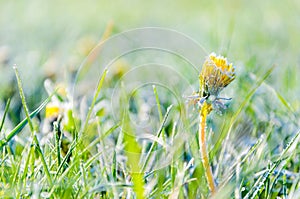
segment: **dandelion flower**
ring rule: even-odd
[[[222,89],[226,87],[229,84],[235,79],[235,69],[232,63],[228,63],[227,59],[222,56],[216,56],[216,54],[215,53],[211,53],[205,61],[201,72],[199,76],[200,82],[200,89],[204,91],[206,94],[211,95],[218,96]]]
[[[190,98],[197,102],[200,106],[199,115],[199,129],[198,133],[199,137],[199,142],[201,158],[204,169],[205,174],[207,181],[207,185],[213,195],[216,190],[212,172],[209,161],[209,158],[206,146],[206,121],[207,117],[213,109],[219,110],[220,109],[225,109],[226,107],[221,100],[227,100],[229,99],[219,97],[220,92],[235,79],[235,69],[232,63],[228,63],[227,59],[222,56],[218,56],[217,57],[215,53],[211,53],[204,62],[202,69],[199,76],[200,92],[195,94]]]
[[[215,53],[211,53],[205,60],[201,71],[199,77],[200,88],[200,92],[197,93],[190,97],[195,101],[197,101],[201,108],[203,106],[205,101],[208,105],[208,107],[212,106],[215,110],[219,111],[226,108],[222,101],[223,100],[231,100],[229,99],[220,97],[219,95],[221,91],[235,79],[235,69],[232,63],[228,63],[227,59],[222,56],[218,56],[217,57]]]

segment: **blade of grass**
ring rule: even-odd
[[[68,151],[63,160],[59,166],[54,177],[54,181],[56,180],[59,175],[60,172],[63,167],[71,155],[73,151],[76,147],[78,143],[76,139],[71,143],[71,145]]]
[[[113,126],[105,132],[105,133],[94,140],[86,147],[83,149],[84,150],[80,152],[80,155],[84,154],[86,152],[96,144],[98,143],[109,135],[115,131],[113,130],[115,130],[120,127],[120,123],[117,123],[117,124]]]
[[[116,150],[114,150],[113,161],[111,169],[112,171],[112,176],[114,181],[117,181],[117,162],[116,158],[117,154],[116,156]]]
[[[263,141],[264,140],[264,136],[262,135],[256,142],[253,146],[250,147],[250,148],[245,155],[241,160],[240,162],[236,162],[230,167],[229,172],[226,176],[222,178],[225,179],[220,183],[221,185],[220,187],[224,186],[231,180],[234,175],[235,169],[237,165],[238,164],[243,165],[244,162],[249,158],[251,154],[253,154],[256,149],[257,151],[257,149]]]
[[[220,137],[212,150],[212,153],[216,154],[215,153],[220,147],[223,142],[224,139],[228,140],[231,133],[232,128],[237,119],[239,115],[242,111],[245,106],[247,105],[253,95],[256,91],[267,78],[268,77],[269,77],[275,67],[276,66],[272,66],[263,76],[256,84],[254,88],[249,92],[241,104],[238,109],[232,117],[229,123],[229,127],[226,128],[221,134]],[[224,151],[226,147],[222,147],[223,151]],[[227,143],[225,140],[225,144]],[[228,128],[228,131],[227,129]]]
[[[4,124],[7,113],[10,105],[11,100],[10,97],[6,103],[4,114],[1,122],[0,128],[0,132],[1,132]]]
[[[65,178],[68,173],[72,171],[72,169],[76,166],[80,159],[81,158],[76,158],[68,168],[61,173],[61,175],[57,176],[58,178],[54,181],[56,182],[52,187],[50,191],[49,190],[50,195],[54,192],[56,187],[59,186],[60,182],[62,182]],[[88,169],[91,165],[102,153],[102,151],[93,156],[88,160],[84,164],[84,166],[85,170],[89,170]],[[79,171],[73,179],[72,181],[75,183],[81,176],[81,172]]]
[[[82,179],[83,185],[83,189],[86,190],[87,188],[87,183],[86,174],[86,170],[84,166],[83,160],[80,160],[80,171]]]
[[[13,68],[15,72],[16,77],[19,91],[19,94],[21,98],[21,100],[24,110],[26,117],[27,118],[30,129],[30,130],[33,134],[34,130],[34,128],[30,117],[28,108],[26,102],[25,95],[22,87],[22,83],[16,64]]]
[[[86,132],[88,125],[92,112],[97,100],[98,96],[100,92],[105,78],[108,71],[107,69],[104,69],[104,71],[97,85],[97,87],[95,93],[93,97],[93,99],[88,111],[86,119],[84,123],[82,131],[80,131],[79,137],[81,137],[81,135],[85,132]]]
[[[29,163],[31,156],[32,152],[34,152],[34,148],[31,144],[30,142],[31,147],[30,145],[30,148],[28,149],[28,153],[26,158],[25,165],[23,170],[23,174],[19,176],[20,182],[19,184],[20,188],[20,192],[18,192],[22,195],[24,190],[26,189],[24,189],[26,186],[26,178],[28,171]],[[28,147],[27,145],[25,148],[26,150]],[[23,155],[22,156],[23,158]]]
[[[297,193],[297,187],[299,187],[300,175],[299,175],[295,178],[297,179],[294,179],[293,183],[289,191],[289,194],[288,199],[291,199],[296,198],[295,195],[298,195],[294,193],[296,192]]]
[[[161,108],[161,106],[157,90],[155,85],[153,85],[153,90],[155,97],[158,111],[159,117],[159,121],[162,122],[163,120],[163,116]],[[162,133],[161,133],[164,141],[164,137],[165,131],[164,133],[164,129],[163,127]]]
[[[0,141],[0,150],[16,135],[25,127],[28,122],[28,119],[26,118],[20,122],[8,135],[5,139],[1,140]],[[31,117],[29,118],[34,118],[47,104],[50,100],[53,95],[53,94],[46,99],[42,102],[42,104],[29,115]]]
[[[171,179],[167,179],[162,186],[163,190],[165,190],[169,187],[171,186],[172,188]],[[158,190],[156,187],[155,190],[154,188],[150,194],[149,193],[149,198],[154,198],[155,194],[157,194]]]
[[[173,106],[174,105],[170,105],[167,109],[167,111],[163,119],[159,129],[157,132],[156,137],[160,137],[160,136],[165,125],[166,121]],[[147,154],[146,158],[142,167],[142,171],[145,171],[146,167],[147,166],[149,161],[152,154],[152,152],[155,147],[157,143],[157,142],[153,141],[155,142],[152,142],[151,146]]]
[[[30,129],[30,130],[32,134],[33,140],[35,144],[35,148],[39,154],[41,158],[42,163],[46,174],[46,176],[50,185],[52,185],[52,181],[51,177],[50,172],[46,163],[44,155],[40,147],[38,139],[37,139],[33,124],[31,120],[31,119],[26,102],[26,101],[22,85],[22,83],[18,70],[16,66],[14,66],[15,73],[17,80],[18,84],[19,94],[21,98],[22,103],[25,113]]]
[[[249,198],[254,199],[260,192],[265,183],[265,182],[278,166],[285,160],[290,157],[285,157],[287,154],[289,150],[298,139],[298,138],[300,134],[300,129],[287,145],[285,149],[282,152],[280,156],[273,164],[256,182],[253,187],[247,194],[245,197],[245,198]],[[286,165],[288,161],[284,161],[286,162],[281,166],[285,166]]]
[[[265,184],[265,183],[269,177],[273,172],[277,166],[282,162],[280,161],[276,161],[264,174],[259,177],[259,178],[253,186],[252,188],[247,194],[244,198],[246,199],[250,198],[253,199],[260,194],[260,192]]]
[[[41,159],[42,164],[44,168],[45,173],[48,181],[50,185],[50,187],[53,183],[49,168],[48,168],[45,158],[44,154],[41,148],[38,140],[36,135],[34,135],[33,138],[35,146],[35,150],[38,152],[39,156]]]
[[[224,157],[227,146],[226,146],[229,142],[230,135],[232,130],[232,128],[237,119],[239,115],[250,100],[256,91],[261,85],[265,80],[272,72],[275,67],[276,66],[272,66],[263,76],[256,84],[254,88],[250,91],[241,104],[238,109],[232,117],[228,125],[226,124],[217,142],[214,147],[211,151],[212,154],[216,154],[217,150],[221,147],[222,143],[224,143],[224,147],[223,145],[222,147],[219,158],[219,162],[220,162],[224,161],[221,159]],[[224,140],[225,138],[225,142]]]
[[[54,125],[55,140],[57,156],[58,166],[61,164],[61,156],[60,152],[61,146],[61,135],[62,135],[60,127],[61,123],[62,117],[60,117],[57,119],[58,120],[54,122],[53,127]]]
[[[283,178],[283,199],[287,199],[287,189],[286,178],[286,174],[284,171]]]
[[[276,184],[277,184],[281,174],[282,174],[282,171],[284,167],[281,167],[277,170],[274,169],[274,173],[275,175],[272,180],[269,178],[266,180],[265,185],[266,183],[265,188],[266,186],[264,193],[265,191],[265,197],[263,197],[267,199],[271,198],[273,189]],[[290,161],[290,158],[287,159],[289,160],[285,160],[288,162]],[[269,167],[268,169],[270,169]]]
[[[27,157],[24,168],[24,171],[22,176],[23,186],[24,188],[26,185],[26,178],[28,171],[28,169],[30,161],[32,155],[34,155],[34,148],[35,147],[31,146],[28,154]]]
[[[99,152],[93,156],[88,160],[84,163],[84,169],[87,170],[88,170],[91,165],[103,152],[101,152],[103,151]],[[75,166],[72,166],[76,164],[72,164],[69,168],[61,174],[57,181],[60,182],[63,178],[71,169],[69,169],[70,167],[74,167]],[[80,178],[81,174],[79,171],[74,178],[74,181],[76,181]]]
[[[49,192],[49,195],[52,195],[55,191],[55,189],[61,185],[61,183],[68,173],[78,164],[79,160],[80,159],[75,159],[69,167],[64,170],[61,174],[62,175],[56,175],[54,180],[55,182],[52,186]],[[78,179],[80,176],[81,175],[78,175]]]
[[[129,123],[129,117],[126,113],[123,117],[122,131],[124,131],[125,129],[124,136],[124,145],[126,155],[128,159],[127,160],[127,165],[131,170],[130,174],[131,173],[133,185],[133,189],[136,194],[137,199],[143,199],[144,197],[144,184],[143,173],[142,173],[139,165],[141,148],[135,139],[135,137]]]
[[[22,160],[23,156],[22,155],[17,166],[16,170],[13,171],[15,172],[14,175],[12,182],[12,187],[13,187],[18,183],[19,179],[20,174],[19,176]]]
[[[170,167],[171,184],[172,187],[174,187],[175,180],[176,176],[175,177],[176,173],[176,170],[173,155]],[[177,122],[175,122],[172,130],[171,143],[172,146],[174,142],[174,138],[176,133]]]
[[[0,162],[0,166],[2,166],[3,163],[8,159],[8,155],[6,154],[7,155],[3,155],[3,157]],[[2,170],[4,169],[3,167]]]
[[[277,97],[280,101],[286,108],[291,114],[292,115],[288,114],[285,115],[289,116],[296,126],[298,126],[298,119],[297,119],[298,117],[295,110],[294,109],[286,99],[275,89],[269,85],[267,86],[275,93]]]

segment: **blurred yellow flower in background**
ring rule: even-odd
[[[58,104],[50,103],[48,104],[47,105],[45,111],[45,117],[48,118],[57,118],[60,113],[62,113],[62,109]]]

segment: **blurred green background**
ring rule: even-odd
[[[22,76],[29,107],[37,107],[45,93],[43,83],[46,77],[50,77],[59,82],[65,82],[69,72],[77,69],[90,50],[100,39],[108,23],[113,22],[113,34],[128,30],[128,29],[153,26],[173,29],[188,35],[204,47],[207,52],[214,52],[223,54],[237,66],[237,92],[241,97],[245,96],[253,84],[272,65],[277,66],[267,82],[290,103],[297,113],[299,109],[299,82],[298,77],[300,69],[299,63],[300,41],[300,24],[299,17],[300,5],[299,1],[239,1],[235,0],[227,1],[101,1],[90,0],[86,1],[7,1],[1,0],[0,5],[0,95],[3,100],[17,94],[16,83],[12,68],[15,63],[18,67]],[[17,102],[11,104],[15,110],[20,110],[21,105],[17,95]],[[21,118],[15,117],[14,124],[18,123]],[[251,74],[255,74],[251,81]]]
[[[278,66],[274,75],[275,83],[282,92],[287,92],[297,85],[296,78],[299,66],[300,23],[299,18],[300,5],[299,1],[238,1],[234,0],[228,1],[124,1],[95,1],[91,0],[85,1],[2,1],[0,3],[0,41],[2,57],[7,54],[9,59],[8,66],[15,64],[27,71],[30,75],[39,76],[39,70],[48,58],[53,56],[57,57],[58,63],[62,68],[76,52],[76,46],[81,37],[88,36],[100,39],[106,25],[111,20],[114,24],[114,32],[119,32],[138,27],[155,26],[174,29],[188,35],[204,46],[208,52],[213,51],[227,55],[230,60],[234,60],[238,67],[243,67],[252,72],[264,71],[266,67],[274,64]],[[6,82],[6,76],[11,73],[11,69],[6,70],[1,66],[1,86]],[[249,67],[247,63],[254,59],[259,59],[259,65]],[[289,97],[294,97],[290,92]]]
[[[42,1],[35,0],[27,1],[7,1],[1,0],[0,5],[0,99],[6,99],[17,93],[15,79],[12,68],[14,64],[18,66],[23,79],[25,90],[28,97],[29,108],[37,107],[44,94],[43,82],[46,77],[54,77],[55,81],[65,82],[69,72],[77,69],[86,56],[89,49],[99,41],[108,23],[113,22],[113,34],[135,28],[153,26],[173,29],[188,35],[204,47],[207,52],[214,52],[223,54],[238,67],[237,84],[243,85],[243,89],[236,92],[243,96],[255,81],[249,81],[249,74],[252,73],[260,77],[272,64],[277,66],[268,80],[274,89],[278,92],[298,111],[300,105],[298,101],[299,93],[299,82],[298,77],[300,69],[299,63],[300,41],[300,23],[299,19],[300,7],[300,1],[239,1],[235,0],[227,1],[115,1]],[[11,105],[17,110],[21,108],[20,102]],[[15,124],[20,120],[16,117]]]
[[[100,39],[107,24],[113,22],[113,34],[135,28],[153,26],[173,29],[188,35],[199,43],[209,52],[213,51],[224,55],[237,66],[239,84],[243,85],[240,95],[248,91],[247,86],[252,87],[251,80],[247,79],[252,72],[259,78],[272,64],[277,66],[268,81],[276,91],[280,93],[297,111],[299,107],[299,81],[297,77],[300,69],[299,63],[300,41],[299,35],[300,31],[300,23],[299,19],[300,3],[296,1],[206,1],[94,1],[32,1],[0,1],[0,8],[0,62],[1,71],[0,78],[0,97],[5,99],[16,93],[16,86],[12,68],[14,64],[18,66],[24,80],[24,89],[28,96],[29,107],[36,107],[41,100],[44,90],[42,85],[45,78],[55,76],[55,81],[65,81],[67,72],[77,68],[87,55],[82,48],[82,43],[96,44]]]

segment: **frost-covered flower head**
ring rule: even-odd
[[[232,63],[229,63],[226,58],[222,56],[218,56],[214,53],[211,53],[206,59],[203,64],[203,66],[199,76],[200,91],[191,97],[197,101],[201,108],[205,101],[209,106],[213,106],[210,108],[219,111],[226,108],[222,101],[223,100],[231,100],[229,99],[220,97],[219,95],[221,91],[235,79],[235,69]]]
[[[217,97],[223,88],[224,88],[229,84],[235,79],[235,69],[232,63],[228,63],[227,59],[222,56],[216,56],[216,54],[215,53],[211,53],[207,58],[204,63],[201,72],[199,76],[200,83],[200,87],[201,91],[205,92],[206,94],[215,96]]]

